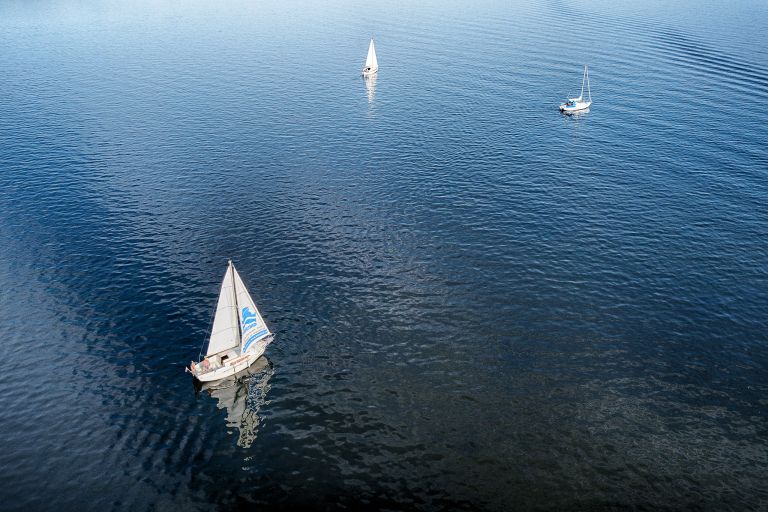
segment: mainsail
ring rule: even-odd
[[[240,332],[235,295],[234,276],[234,266],[230,263],[222,283],[220,294],[212,328],[211,335],[206,354],[208,356],[236,347],[240,344]]]
[[[371,39],[365,64],[365,67],[374,70],[378,68],[377,59],[374,46],[374,41],[375,40]]]
[[[257,342],[271,334],[263,319],[255,305],[239,275],[233,265],[234,283],[240,325],[242,330],[241,345],[241,354],[245,354],[250,349],[255,347]]]

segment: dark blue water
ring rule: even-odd
[[[347,2],[8,2],[0,5],[0,500],[4,510],[213,510],[366,508],[370,510],[763,510],[768,504],[768,134],[764,124],[768,97],[768,9],[764,2],[624,2],[432,2],[371,4]],[[197,392],[184,368],[204,343],[227,259],[233,259],[277,338],[248,377],[221,389]],[[556,111],[561,99],[578,93],[583,64],[589,63],[594,106],[586,115],[565,118]],[[380,70],[374,86],[359,77],[371,33],[376,36]]]

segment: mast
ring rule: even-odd
[[[586,72],[587,68],[585,64],[585,69],[583,77],[582,84],[581,93],[579,98],[582,99],[583,99],[584,82],[585,82],[586,76]]]
[[[235,282],[234,266],[231,260],[229,260],[230,271],[232,278],[232,287],[234,310],[234,319],[237,326],[236,332],[237,340],[237,345],[240,346],[241,344],[241,327],[238,314],[239,309],[238,305],[236,289]]]

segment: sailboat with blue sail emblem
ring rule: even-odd
[[[211,382],[231,376],[251,366],[264,352],[267,346],[273,340],[273,335],[264,321],[234,265],[230,260],[222,283],[210,337],[205,357],[197,363],[193,361],[188,369],[200,382]]]

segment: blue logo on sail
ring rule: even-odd
[[[248,307],[244,307],[241,312],[242,318],[242,329],[244,333],[251,328],[258,325],[258,317],[256,313],[251,311]]]
[[[241,312],[242,320],[242,327],[243,337],[246,338],[247,332],[260,325],[259,318],[256,312],[251,311],[248,307],[244,307]],[[247,339],[243,345],[243,354],[247,351],[253,342],[257,341],[269,332],[265,327],[255,333],[248,335]]]

